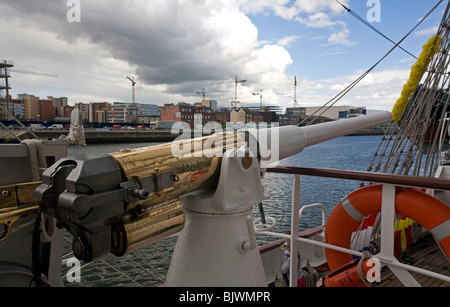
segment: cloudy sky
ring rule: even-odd
[[[57,75],[57,77],[12,72],[11,84],[13,97],[21,93],[33,94],[42,98],[49,96],[68,96],[70,105],[77,102],[132,101],[131,83],[125,76],[135,77],[136,83],[136,102],[157,104],[201,101],[201,96],[196,93],[206,90],[206,98],[219,100],[221,106],[229,106],[235,95],[234,78],[248,81],[239,84],[237,98],[244,105],[258,105],[260,97],[252,93],[262,93],[263,104],[290,107],[294,105],[294,75],[297,79],[297,101],[302,106],[316,106],[324,104],[378,61],[394,45],[360,22],[334,0],[79,0],[0,0],[0,59],[14,61],[15,69]],[[391,110],[400,93],[415,59],[400,49],[395,51],[337,105],[365,106],[377,110]],[[439,1],[407,0],[341,0],[342,3],[396,42],[409,32]],[[447,4],[444,0],[434,12],[401,46],[417,57],[429,37],[435,34]]]

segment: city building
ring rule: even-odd
[[[87,118],[88,122],[96,122],[105,123],[107,122],[107,118],[108,112],[111,112],[111,104],[107,102],[90,102],[88,108],[88,114]]]
[[[291,115],[299,116],[299,118],[303,119],[309,116],[320,116],[328,119],[335,120],[365,115],[368,113],[365,107],[340,106],[332,106],[330,107],[310,107],[286,108],[286,114]]]
[[[73,106],[63,106],[55,108],[56,110],[56,117],[53,119],[60,121],[70,121],[71,114],[74,108]]]
[[[130,103],[114,102],[110,110],[107,115],[107,121],[110,123],[137,123],[137,121],[138,109],[136,104]]]
[[[245,124],[246,122],[246,112],[243,108],[235,109],[237,108],[232,108],[232,109],[230,112],[230,123],[235,124],[240,123]]]
[[[284,112],[288,115],[293,115],[298,117],[299,118],[305,118],[306,114],[306,108],[304,107],[298,107],[294,108],[286,108],[286,112]]]
[[[213,121],[218,123],[225,127],[226,123],[230,122],[230,111],[226,109],[220,109],[222,110],[218,110],[213,113]]]
[[[299,119],[300,118],[296,115],[284,114],[276,114],[275,118],[275,122],[278,122],[279,126],[296,125],[300,122]]]
[[[218,104],[217,100],[211,100],[203,99],[201,103],[202,106],[206,107],[210,107],[213,111],[214,113],[217,110]]]
[[[264,117],[261,111],[250,110],[249,108],[240,107],[242,108],[237,109],[233,108],[230,113],[230,122],[234,124],[239,123],[245,124],[248,123],[257,123],[264,122]]]
[[[56,114],[55,112],[56,110],[53,106],[52,101],[50,100],[40,100],[39,103],[40,106],[39,107],[40,112],[39,115],[40,115],[39,119],[44,120],[50,120],[54,118]]]
[[[68,98],[66,97],[62,97],[56,98],[52,96],[47,96],[47,100],[51,100],[54,107],[56,108],[68,106]]]
[[[7,110],[9,107],[9,113],[18,119],[25,119],[25,108],[22,100],[18,99],[11,99],[11,97],[9,97],[8,102],[8,104],[5,98],[0,98],[0,106],[4,109],[1,109],[0,110],[0,120],[8,120],[8,117],[6,112],[2,112],[2,110]]]
[[[19,94],[19,99],[22,97],[25,110],[25,119],[28,120],[37,119],[40,115],[40,106],[39,97],[32,95],[25,94],[21,94],[20,96]]]
[[[82,116],[85,120],[88,120],[89,118],[89,104],[80,102],[79,103],[75,103],[75,108],[79,109]]]
[[[137,118],[137,122],[140,123],[144,124],[148,124],[155,121],[159,121],[161,118],[161,110],[160,106],[152,104],[137,104],[138,111]]]
[[[169,104],[164,105],[164,107],[161,112],[161,121],[180,121],[185,122],[189,124],[191,128],[194,128],[194,124],[194,120],[200,121],[201,118],[201,124],[203,125],[208,122],[213,121],[213,113],[212,108],[208,107],[198,106],[194,106],[182,103],[177,105]]]

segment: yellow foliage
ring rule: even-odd
[[[396,103],[392,111],[393,117],[393,122],[398,122],[400,119],[408,103],[409,99],[416,89],[422,77],[429,65],[434,55],[439,51],[439,47],[443,39],[442,36],[435,35],[423,46],[423,50],[414,66],[412,67],[410,75],[408,82],[404,85],[401,96]]]

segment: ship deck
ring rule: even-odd
[[[398,259],[400,262],[445,275],[450,276],[450,262],[437,245],[432,236],[427,236],[426,238],[422,239],[409,250],[400,255]],[[413,272],[411,274],[419,283],[423,287],[450,287],[450,283],[417,273]],[[393,273],[392,273],[388,267],[383,267],[381,274],[382,274],[381,283],[376,285],[376,287],[403,287],[403,285]]]

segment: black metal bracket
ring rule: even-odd
[[[113,225],[119,222],[124,213],[128,203],[146,199],[153,193],[158,194],[167,189],[173,187],[175,177],[170,170],[164,172],[157,170],[146,178],[123,181],[120,167],[112,156],[105,155],[103,156],[84,156],[76,158],[64,158],[52,166],[43,173],[43,183],[34,191],[34,195],[39,201],[45,212],[57,218],[61,226],[65,228],[74,236],[73,245],[73,253],[78,259],[88,262],[110,252],[112,237],[111,230]]]

